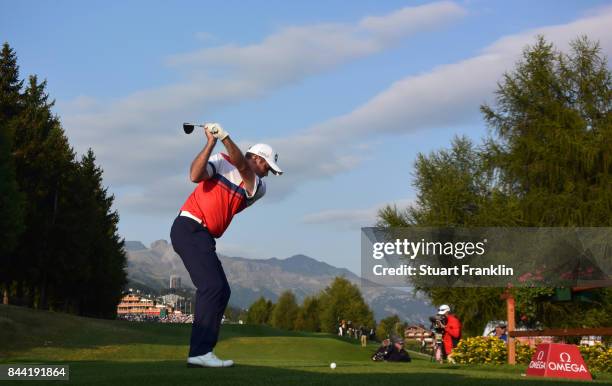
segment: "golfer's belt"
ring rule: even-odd
[[[195,216],[189,212],[187,211],[181,211],[179,215],[181,216],[190,218],[203,225],[204,227],[205,225],[205,224],[203,220]]]

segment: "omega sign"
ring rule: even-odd
[[[584,379],[592,379],[590,374],[576,345],[554,344],[540,344],[537,348],[527,370],[527,375]]]

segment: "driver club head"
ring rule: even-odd
[[[186,134],[190,134],[194,131],[195,125],[190,123],[183,123],[183,129]]]

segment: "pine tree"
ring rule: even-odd
[[[13,49],[5,41],[0,54],[0,122],[8,122],[20,112],[21,106],[21,97],[20,93],[24,82],[19,80],[19,68],[17,64],[17,58]]]
[[[612,74],[598,44],[591,42],[585,37],[572,41],[569,54],[556,51],[553,46],[540,37],[533,46],[524,51],[523,58],[512,72],[505,74],[504,80],[498,87],[496,105],[492,107],[485,105],[481,109],[494,135],[488,142],[486,151],[493,171],[500,177],[498,187],[515,198],[520,215],[519,220],[522,226],[610,226],[612,222]],[[537,320],[554,327],[578,327],[598,319],[589,317],[605,308],[606,289],[591,291],[591,302],[572,301],[564,303],[552,302],[542,298],[543,294],[552,294],[553,289],[520,289],[515,291],[517,299],[517,308],[523,317],[532,322]]]
[[[415,186],[418,190],[417,204],[403,211],[389,206],[378,213],[380,226],[611,226],[612,215],[612,77],[599,47],[583,38],[574,41],[569,55],[557,52],[542,37],[535,44],[524,51],[523,58],[498,86],[496,106],[482,106],[481,111],[494,133],[479,150],[465,139],[455,139],[449,152],[444,150],[417,158]],[[436,304],[448,303],[464,323],[467,334],[479,334],[487,320],[503,318],[505,314],[500,288],[419,288]],[[603,320],[594,310],[604,309],[605,289],[593,294],[594,303],[569,302],[564,304],[554,303],[542,298],[542,290],[518,289],[514,292],[523,305],[533,308],[533,317],[551,327],[580,326],[585,321]]]
[[[58,120],[51,111],[54,102],[50,100],[45,90],[46,82],[39,83],[36,76],[31,76],[22,98],[23,108],[15,123],[14,150],[17,179],[21,189],[26,194],[26,229],[22,236],[19,251],[19,269],[26,274],[26,279],[20,286],[24,286],[28,304],[42,308],[48,308],[50,299],[54,298],[55,283],[64,279],[60,272],[65,260],[71,257],[63,248],[71,241],[71,236],[62,231],[58,225],[63,214],[61,208],[69,194],[69,181],[75,170],[74,153],[70,147]]]
[[[7,123],[0,123],[0,233],[3,237],[0,246],[0,294],[3,298],[2,302],[8,302],[8,289],[11,279],[16,273],[14,269],[14,258],[12,255],[18,244],[18,239],[23,229],[23,195],[19,192],[17,183],[15,177],[15,171],[12,157],[10,136],[6,129]]]
[[[15,52],[5,43],[0,61],[0,162],[2,217],[0,221],[0,228],[5,238],[0,250],[0,283],[6,288],[10,283],[10,294],[16,303],[42,308],[105,317],[114,317],[121,292],[126,282],[126,259],[122,240],[118,235],[118,213],[112,209],[114,198],[102,185],[102,171],[95,163],[95,156],[91,150],[78,163],[58,119],[52,112],[53,103],[46,91],[46,81],[39,82],[36,76],[31,76],[23,94]]]
[[[608,69],[606,58],[602,56],[599,45],[582,38],[572,42],[570,55],[555,51],[552,45],[540,37],[534,46],[527,49],[514,71],[505,75],[503,83],[498,86],[496,107],[482,106],[485,119],[497,136],[489,140],[489,155],[493,166],[499,174],[501,184],[508,192],[520,197],[521,221],[524,226],[609,226],[612,222],[612,75]]]
[[[93,150],[89,149],[87,154],[83,156],[79,166],[79,180],[81,195],[87,199],[82,200],[82,211],[87,214],[89,225],[84,233],[83,238],[88,241],[88,246],[82,249],[87,258],[89,279],[83,293],[85,294],[82,304],[81,312],[86,315],[105,317],[114,317],[116,312],[116,305],[120,299],[122,291],[127,281],[125,272],[126,258],[123,248],[124,242],[118,235],[118,227],[119,217],[117,212],[112,209],[114,198],[103,185],[102,177],[103,173],[100,167],[96,165]]]
[[[0,58],[0,233],[3,237],[0,247],[0,294],[3,302],[8,302],[8,290],[14,277],[20,274],[15,269],[15,257],[13,253],[18,244],[19,237],[24,228],[23,197],[17,184],[13,153],[14,120],[21,110],[20,92],[23,82],[19,80],[19,70],[15,53],[8,44],[4,42]]]
[[[0,123],[0,210],[2,211],[0,217],[0,232],[3,236],[3,240],[0,246],[0,254],[4,256],[9,253],[14,249],[22,220],[21,215],[21,196],[19,192],[15,178],[14,164],[12,158],[10,137],[4,128],[5,126]]]

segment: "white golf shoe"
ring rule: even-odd
[[[190,367],[230,367],[234,365],[234,360],[220,360],[212,351],[204,355],[193,357],[189,357],[187,361],[187,366]]]

